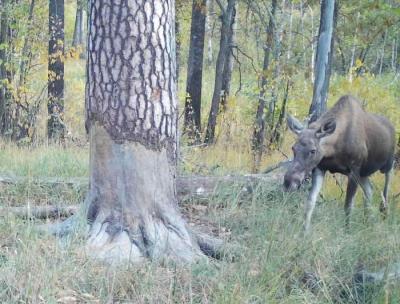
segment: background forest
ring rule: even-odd
[[[87,188],[89,149],[85,127],[86,41],[86,3],[79,0],[49,1],[59,8],[64,4],[64,11],[52,12],[47,0],[0,0],[0,199],[0,302],[6,303],[245,303],[396,303],[400,301],[399,283],[400,233],[398,204],[400,179],[397,170],[392,186],[390,217],[383,222],[376,212],[376,223],[369,226],[363,225],[360,206],[355,207],[354,224],[349,234],[343,228],[344,218],[342,204],[345,178],[330,175],[317,208],[312,236],[306,240],[300,238],[304,193],[286,194],[275,183],[261,184],[251,193],[244,193],[239,185],[219,188],[210,198],[184,198],[181,206],[190,223],[202,224],[229,243],[224,260],[195,265],[189,270],[149,264],[139,267],[111,268],[86,258],[78,249],[84,238],[78,233],[60,245],[54,238],[39,234],[34,227],[47,221],[19,216],[5,211],[9,207],[40,206],[74,206],[83,201]],[[292,0],[176,0],[177,63],[180,137],[180,174],[218,175],[257,173],[290,157],[294,138],[286,130],[285,114],[290,113],[302,119],[308,115],[312,99],[321,5],[320,1]],[[368,111],[385,114],[400,131],[400,2],[393,0],[342,0],[337,3],[333,36],[333,56],[328,97],[328,108],[344,94],[357,96]],[[205,35],[202,67],[200,119],[197,125],[190,120],[192,114],[191,95],[187,93],[188,77],[193,74],[190,58],[190,45],[192,18],[196,12],[204,17]],[[365,270],[383,278],[376,283],[359,280],[354,276]],[[215,131],[210,133],[210,108],[217,95]],[[379,201],[382,178],[377,174],[374,178],[375,200]],[[215,77],[222,77],[221,89],[215,93]],[[220,55],[226,63],[223,70],[217,69]],[[48,184],[49,177],[57,182]]]

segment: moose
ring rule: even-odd
[[[307,233],[310,229],[312,215],[318,195],[321,189],[326,171],[346,175],[348,179],[345,201],[346,226],[349,225],[350,214],[354,204],[354,198],[359,184],[364,192],[364,206],[365,210],[369,209],[372,196],[372,187],[369,176],[379,170],[385,174],[385,180],[380,211],[386,216],[388,205],[388,193],[393,165],[395,148],[395,129],[389,120],[383,116],[365,112],[362,107],[361,102],[351,95],[341,96],[334,106],[322,115],[319,119],[305,127],[294,117],[288,115],[287,122],[290,130],[297,134],[297,140],[292,148],[294,157],[284,176],[284,187],[287,192],[298,189],[305,179],[311,176],[312,184],[305,206],[304,229]]]

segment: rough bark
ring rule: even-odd
[[[200,141],[201,127],[201,97],[202,85],[203,63],[206,15],[205,16],[206,9],[206,0],[193,0],[192,7],[192,14],[191,29],[189,53],[188,64],[186,89],[184,128],[185,132],[189,137],[192,140],[196,143]]]
[[[214,142],[216,122],[217,122],[217,116],[219,111],[220,101],[223,83],[223,75],[224,67],[229,49],[230,32],[232,16],[235,8],[236,0],[229,0],[226,8],[221,7],[222,12],[221,21],[221,25],[220,48],[218,54],[216,65],[215,78],[214,89],[208,121],[205,137],[205,143],[210,144]]]
[[[272,49],[274,35],[275,21],[274,19],[276,15],[277,4],[277,0],[272,0],[271,9],[271,14],[268,25],[266,29],[266,42],[264,46],[264,56],[261,79],[261,85],[259,94],[258,105],[257,109],[254,129],[253,134],[252,145],[254,161],[253,172],[257,172],[259,167],[262,154],[264,149],[265,134],[266,124],[265,114],[266,100],[266,89],[268,82],[267,74],[269,69],[270,56]]]
[[[89,204],[87,216],[90,226],[87,248],[93,256],[114,262],[129,260],[133,261],[169,259],[180,262],[191,262],[202,256],[198,242],[192,237],[178,209],[175,183],[177,151],[177,120],[175,42],[175,7],[173,0],[146,1],[142,0],[116,2],[111,0],[98,1],[90,0],[90,11],[88,57],[88,73],[86,103],[87,126],[90,136],[90,185],[87,200]]]
[[[48,57],[48,116],[48,138],[53,141],[58,142],[62,142],[65,134],[65,126],[63,122],[64,104],[64,23],[64,0],[49,0],[49,34]]]
[[[315,77],[312,103],[309,111],[310,117],[310,123],[318,119],[320,115],[326,111],[328,90],[332,64],[333,52],[334,31],[336,15],[337,15],[337,6],[335,0],[321,0],[321,12],[317,51],[315,65]]]

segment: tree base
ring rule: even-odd
[[[87,199],[88,203],[87,219],[90,225],[87,252],[92,256],[110,262],[128,261],[137,262],[147,259],[154,261],[166,259],[178,262],[190,263],[204,257],[197,240],[191,234],[177,206],[177,198],[175,186],[175,165],[166,148],[157,150],[146,147],[139,143],[133,142],[116,143],[102,126],[96,124],[90,127],[91,142],[90,185]]]

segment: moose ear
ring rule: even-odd
[[[327,121],[319,128],[321,129],[317,130],[316,135],[317,138],[321,138],[333,134],[336,128],[336,123],[335,119],[331,119]]]
[[[304,128],[304,125],[298,120],[289,114],[288,113],[287,120],[287,124],[290,130],[296,134],[299,135]]]

